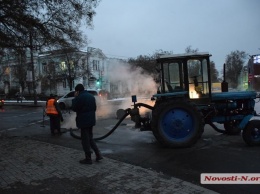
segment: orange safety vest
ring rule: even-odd
[[[47,101],[46,114],[49,115],[58,115],[59,114],[57,110],[56,109],[55,104],[54,106],[55,99],[50,99]]]

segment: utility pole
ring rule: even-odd
[[[32,33],[30,30],[29,40],[30,38],[30,51],[31,61],[32,77],[32,81],[33,93],[34,101],[34,105],[37,105],[37,98],[36,94],[35,79],[34,65],[33,58],[33,42],[32,37]]]

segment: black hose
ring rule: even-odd
[[[155,107],[142,103],[138,103],[134,105],[140,107],[142,106],[148,109],[153,110],[154,108]]]
[[[226,133],[226,131],[218,128],[217,129],[216,125],[215,125],[211,122],[209,123],[208,123],[214,130],[220,133],[224,133],[222,134]]]
[[[126,112],[122,117],[117,123],[108,133],[103,136],[96,138],[92,138],[96,141],[104,139],[113,133],[115,130],[126,117],[130,114],[128,110],[126,110]],[[70,135],[75,138],[78,139],[82,140],[81,139],[81,137],[75,134],[74,134],[72,129],[70,129]]]

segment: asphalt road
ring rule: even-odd
[[[121,124],[115,132],[105,139],[98,142],[98,145],[105,156],[111,158],[118,160],[158,171],[170,176],[176,177],[189,182],[200,185],[200,175],[202,173],[260,173],[260,147],[248,147],[244,142],[241,136],[227,136],[214,131],[211,127],[206,126],[201,139],[191,148],[179,149],[167,149],[160,146],[155,139],[152,133],[148,131],[142,132],[135,128],[131,120],[127,117]],[[42,113],[42,107],[35,108],[29,107],[16,107],[6,106],[4,110],[0,112],[1,121],[0,132],[13,136],[28,136],[35,139],[77,149],[82,150],[80,141],[71,137],[69,133],[65,133],[60,137],[51,138],[48,124],[48,120],[43,120]],[[95,128],[95,137],[100,137],[107,133],[118,121],[115,117],[115,113],[114,109],[120,107],[114,104],[114,108],[105,105],[103,111],[99,110],[97,126]],[[260,189],[260,184],[256,185],[245,184],[237,185],[239,184],[227,185],[224,184],[220,185],[201,185],[202,186],[220,193],[259,193]],[[64,114],[65,120],[63,124],[64,132],[69,128],[75,126],[75,114]]]

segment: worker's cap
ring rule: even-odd
[[[83,91],[84,89],[84,88],[83,84],[77,84],[75,88],[75,91]]]

